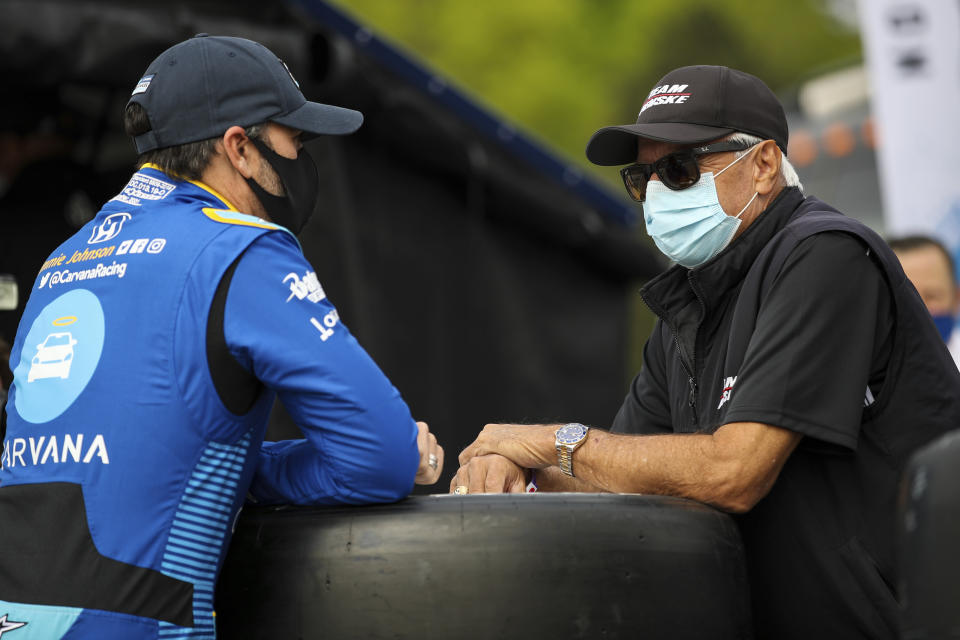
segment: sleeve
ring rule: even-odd
[[[762,303],[723,423],[750,421],[773,425],[849,449],[856,449],[866,392],[881,324],[892,322],[890,315],[890,293],[879,267],[869,255],[868,248],[853,236],[838,231],[814,235],[800,242],[787,259]]]
[[[651,335],[644,347],[641,370],[632,382],[627,395],[611,426],[611,432],[634,434],[659,434],[672,432],[672,424],[669,399],[666,383],[668,375],[663,348],[663,333],[669,331],[663,323],[658,320]]]
[[[227,296],[223,329],[228,348],[240,364],[253,373],[265,386],[274,390],[305,435],[305,439],[263,444],[249,494],[260,503],[319,504],[385,502],[401,499],[410,492],[419,462],[416,425],[405,402],[395,388],[341,322],[337,311],[327,298],[315,274],[291,236],[277,232],[259,237],[241,256]]]

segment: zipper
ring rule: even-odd
[[[670,323],[666,323],[670,328],[679,357],[680,364],[688,378],[688,397],[687,401],[691,416],[691,423],[695,428],[698,424],[698,415],[696,402],[697,390],[697,385],[695,377],[691,367],[695,366],[695,361],[691,356],[691,364],[688,366],[682,350],[677,332]],[[650,301],[642,290],[641,297],[647,306],[659,317],[663,319],[665,315],[662,308],[657,304]],[[703,309],[704,305],[698,294],[698,301]],[[694,290],[695,295],[698,293]]]
[[[687,278],[689,285],[695,296],[700,307],[701,314],[694,337],[694,342],[690,359],[694,372],[696,371],[696,347],[701,325],[706,317],[706,305],[704,302],[704,297],[697,283],[694,278],[694,272],[692,269],[687,271]],[[688,370],[689,380],[689,397],[688,401],[693,417],[694,426],[698,426],[697,409],[696,405],[697,399],[697,385],[694,373]]]
[[[695,377],[689,377],[689,393],[688,402],[691,412],[693,425],[696,426],[698,423],[697,408],[696,404],[697,386]]]
[[[671,332],[673,333],[674,341],[678,351],[681,365],[688,377],[688,405],[691,415],[691,424],[696,427],[698,423],[698,414],[696,402],[697,386],[696,380],[694,374],[685,362],[677,333],[671,328]]]

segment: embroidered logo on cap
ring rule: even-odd
[[[685,91],[689,85],[685,84],[675,84],[671,85],[664,85],[656,87],[651,91],[643,105],[640,112],[641,114],[647,109],[653,106],[664,104],[680,104],[685,102],[692,93]]]
[[[293,82],[298,89],[300,88],[299,82],[296,79],[293,75],[288,66],[284,61],[280,60],[287,72]]]
[[[131,95],[135,95],[145,93],[152,81],[156,74],[151,74],[143,77],[140,80],[137,84]]]

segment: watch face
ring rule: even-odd
[[[569,424],[560,428],[556,433],[556,442],[563,444],[575,444],[584,438],[587,431],[587,428],[579,424]]]

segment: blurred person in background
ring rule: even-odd
[[[913,451],[960,424],[960,375],[892,251],[875,232],[813,197],[804,197],[797,175],[785,157],[789,129],[781,103],[759,78],[727,67],[695,66],[675,69],[661,79],[640,106],[636,124],[604,127],[588,142],[587,157],[598,165],[619,165],[628,194],[642,203],[646,230],[661,251],[677,264],[645,284],[640,295],[659,319],[643,351],[643,365],[608,431],[576,423],[548,425],[489,424],[461,454],[451,490],[456,493],[538,490],[661,494],[693,499],[732,513],[745,545],[756,638],[896,638],[899,624],[894,551],[896,500],[901,472]]]
[[[955,361],[960,365],[960,334],[954,330],[960,308],[960,293],[953,259],[946,247],[932,236],[914,235],[890,239],[889,243],[899,259],[905,273],[916,289],[931,315],[934,322]]]
[[[163,51],[135,86],[124,113],[124,127],[137,146],[139,169],[93,219],[39,264],[10,358],[14,376],[9,396],[0,485],[0,632],[17,638],[122,640],[215,637],[214,588],[244,498],[263,504],[354,504],[395,501],[407,495],[415,483],[434,484],[442,469],[443,451],[425,423],[416,423],[399,393],[344,326],[295,238],[310,216],[320,195],[316,166],[301,141],[312,136],[350,134],[362,124],[362,113],[306,100],[288,67],[264,46],[246,39],[200,35]],[[274,399],[278,397],[307,438],[280,442],[262,442]]]

